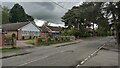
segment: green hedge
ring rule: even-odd
[[[43,41],[41,37],[38,37],[38,44],[42,43]]]

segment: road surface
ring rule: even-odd
[[[111,39],[111,37],[98,37],[100,38],[96,37],[98,38],[91,38],[85,39],[79,43],[75,44],[67,45],[68,46],[55,47],[49,46],[43,47],[39,47],[35,49],[34,48],[32,53],[20,56],[11,57],[11,58],[2,59],[2,65],[5,66],[74,66],[76,65],[83,60],[92,53],[98,49],[98,48]],[[30,48],[29,50],[31,50]]]

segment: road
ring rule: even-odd
[[[20,56],[11,57],[11,58],[2,59],[2,65],[5,66],[74,66],[83,60],[92,53],[105,43],[111,39],[111,37],[100,37],[98,38],[91,38],[85,39],[79,43],[75,44],[73,44],[65,46],[57,47],[49,46],[43,47],[39,47],[35,49],[34,48],[32,53]]]

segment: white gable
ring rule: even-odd
[[[23,31],[36,31],[40,32],[40,31],[36,26],[31,23],[30,23],[26,25],[21,28],[19,28]]]

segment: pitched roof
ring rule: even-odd
[[[56,27],[43,25],[42,27],[38,27],[42,29],[42,32],[46,32],[55,31],[61,31],[63,29],[60,27]]]
[[[47,26],[47,27],[53,31],[61,31],[62,29],[63,28],[59,27]]]
[[[2,27],[1,26],[0,28],[2,28],[2,30],[5,31],[15,31],[20,28],[28,24],[30,22],[20,22],[18,23],[11,23],[2,25]]]
[[[38,28],[42,29],[42,32],[47,32],[51,31],[46,25],[42,25],[44,26]]]

